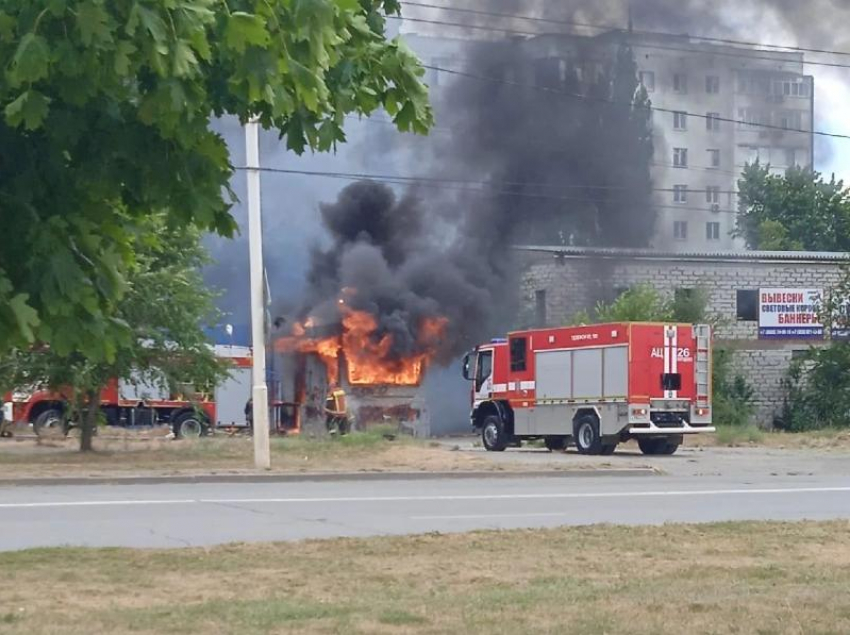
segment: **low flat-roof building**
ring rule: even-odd
[[[598,301],[611,301],[628,288],[648,283],[667,296],[697,288],[704,289],[708,297],[708,311],[721,319],[714,338],[718,344],[733,350],[735,364],[755,390],[756,421],[761,425],[770,426],[781,413],[785,394],[783,382],[794,355],[824,343],[823,328],[816,323],[812,302],[816,293],[828,294],[842,276],[842,267],[850,263],[850,255],[837,253],[782,252],[702,252],[668,253],[658,251],[529,246],[518,248],[525,264],[520,287],[527,320],[535,326],[551,326],[568,323],[577,312],[593,308]]]

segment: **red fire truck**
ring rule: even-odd
[[[216,346],[216,356],[230,359],[234,365],[230,375],[215,391],[215,395],[191,394],[192,389],[187,389],[184,394],[172,394],[162,390],[160,386],[151,386],[139,381],[129,382],[111,380],[101,392],[100,405],[108,426],[134,427],[169,425],[176,436],[200,436],[216,425],[245,426],[244,407],[251,393],[251,353],[248,347]],[[67,432],[70,424],[67,419],[69,392],[44,390],[37,387],[29,390],[19,389],[5,396],[4,417],[16,426],[31,425],[37,434],[52,431]]]
[[[589,455],[612,454],[619,443],[636,438],[643,453],[653,455],[674,454],[686,435],[713,431],[711,401],[711,327],[675,324],[621,323],[515,332],[474,349],[464,360],[464,378],[473,382],[471,424],[480,433],[487,451],[500,451],[527,440],[542,439],[549,450],[563,450],[572,441],[580,453]]]

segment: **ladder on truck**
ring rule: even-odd
[[[706,407],[710,406],[711,376],[710,351],[711,337],[711,327],[707,325],[698,325],[694,327],[694,333],[696,344],[695,376],[696,384],[696,405],[699,407]]]

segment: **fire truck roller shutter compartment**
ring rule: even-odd
[[[216,390],[216,405],[217,423],[224,426],[241,425],[247,425],[245,411],[245,405],[251,396],[252,388],[252,369],[239,367],[231,370],[229,376]]]
[[[608,416],[615,411],[614,407],[609,408],[603,403],[625,400],[628,390],[628,346],[610,347],[563,351],[538,352],[536,356],[537,378],[537,408],[534,435],[572,435],[573,418],[585,401],[596,405],[595,409],[601,416],[602,434],[618,434],[621,427],[616,417]],[[599,412],[601,407],[606,412]]]
[[[530,434],[569,435],[573,432],[570,413],[571,408],[567,405],[567,401],[572,399],[573,367],[573,351],[537,352],[535,358],[537,380],[536,384],[537,404],[534,430],[529,431]]]

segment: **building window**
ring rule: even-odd
[[[786,130],[801,130],[803,126],[802,112],[798,111],[784,111],[779,114],[778,125]]]
[[[782,81],[774,81],[772,87],[772,93],[777,96],[794,97],[801,97],[808,98],[810,94],[809,84],[806,78],[795,78]]]
[[[685,148],[674,148],[673,163],[674,167],[681,168],[688,168],[688,150]]]
[[[692,288],[676,288],[674,292],[674,299],[677,304],[685,303],[690,301],[696,297],[696,290]]]
[[[797,156],[797,150],[792,148],[785,150],[786,166],[791,167],[798,167]]]
[[[720,131],[720,113],[710,112],[706,114],[706,130],[712,132],[716,132]]]
[[[763,111],[751,108],[739,108],[738,113],[738,123],[739,129],[756,130],[770,123],[769,117],[767,113]]]
[[[674,221],[674,238],[678,240],[687,240],[688,234],[688,225],[687,221]]]
[[[745,94],[756,95],[769,95],[771,88],[769,80],[765,77],[741,75],[738,79],[738,92]]]
[[[546,290],[539,290],[535,292],[536,316],[537,326],[541,327],[545,327],[547,323],[547,305]]]
[[[759,290],[737,290],[737,319],[740,321],[752,321],[757,322],[759,318]]]
[[[510,362],[511,372],[525,372],[527,368],[527,338],[521,337],[523,338],[514,338],[510,340]]]
[[[687,130],[687,113],[683,112],[674,112],[673,116],[674,118],[674,129],[681,131]]]
[[[708,222],[706,225],[706,237],[708,241],[718,241],[720,238],[720,222]]]
[[[673,194],[674,202],[679,203],[687,203],[688,193],[688,185],[674,185],[674,189]]]
[[[709,161],[708,165],[712,168],[721,168],[721,155],[719,149],[710,149],[707,150]]]
[[[687,88],[688,84],[686,75],[676,73],[678,74],[674,74],[673,81],[673,88],[675,92],[683,94],[688,92]]]
[[[706,189],[706,202],[710,204],[718,204],[720,196],[720,186],[708,186]]]
[[[720,76],[706,76],[706,93],[713,94],[718,94],[720,91]]]
[[[643,71],[639,73],[640,82],[648,92],[655,92],[655,73],[650,71]]]

